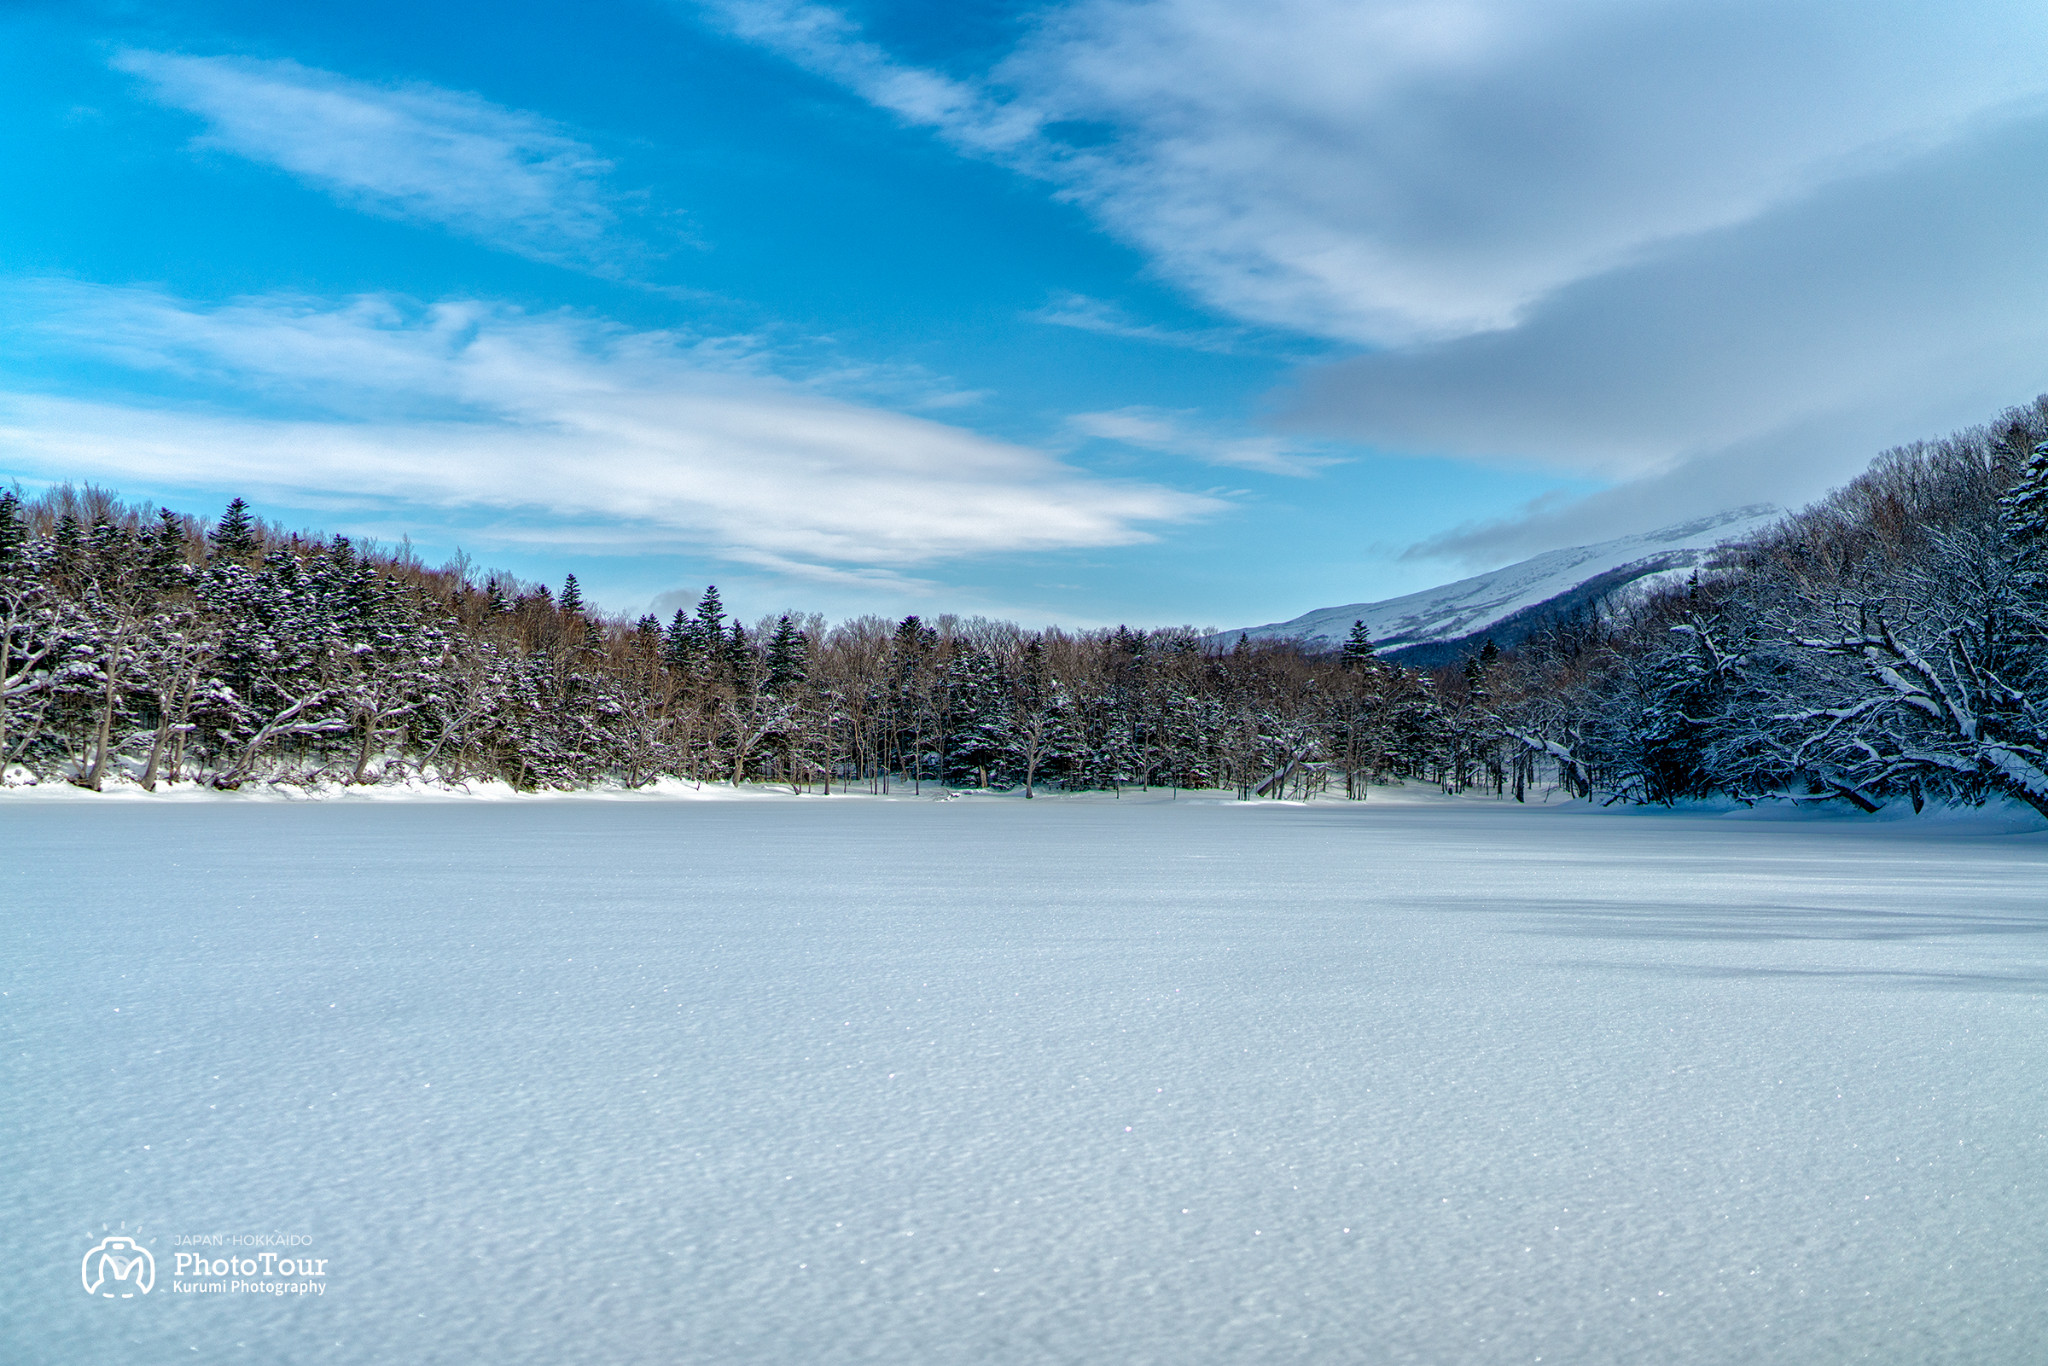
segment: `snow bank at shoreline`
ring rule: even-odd
[[[332,782],[252,782],[230,791],[187,780],[148,791],[127,777],[111,780],[100,793],[58,779],[35,781],[17,765],[0,788],[0,803],[40,802],[203,803],[259,804],[452,802],[521,803],[546,802],[718,803],[915,802],[1039,803],[1120,805],[1174,803],[1248,811],[1413,808],[1516,810],[1560,816],[1655,820],[1675,815],[1708,816],[1744,822],[1841,824],[1852,827],[1904,823],[1915,829],[1941,829],[1970,834],[2048,833],[2048,821],[2019,803],[1989,803],[1981,807],[1930,806],[1919,814],[1902,801],[1870,814],[1837,805],[1782,801],[1747,804],[1725,797],[1688,801],[1671,806],[1605,806],[1551,793],[1521,804],[1480,791],[1449,795],[1430,783],[1399,783],[1372,789],[1367,799],[1352,801],[1335,792],[1307,800],[1239,800],[1232,789],[1125,789],[1121,792],[1039,790],[1032,800],[1020,790],[896,787],[884,794],[858,784],[823,792],[792,792],[786,785],[705,783],[665,777],[637,788],[605,783],[581,789],[522,791],[495,779],[452,784],[413,779],[354,785]]]
[[[721,801],[795,799],[786,788],[764,788],[754,784],[735,789],[728,784],[697,784],[666,778],[635,789],[619,784],[597,785],[583,789],[522,791],[496,779],[446,783],[413,779],[363,784],[252,781],[233,791],[191,781],[161,785],[152,792],[129,780],[111,780],[100,793],[60,780],[21,782],[11,773],[8,785],[0,787],[0,800],[45,800],[201,802],[420,801],[645,800]]]

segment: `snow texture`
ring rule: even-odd
[[[1376,794],[1362,805],[1087,799],[1008,800],[97,802],[8,799],[0,809],[8,865],[5,928],[0,1358],[10,1363],[966,1363],[2030,1362],[2048,1339],[2048,839],[2035,819],[1861,820],[1515,806]],[[163,1289],[175,1234],[304,1231],[330,1263],[321,1298],[176,1297]],[[128,1303],[81,1294],[78,1259],[122,1221],[156,1252],[159,1292]]]
[[[1758,504],[1607,542],[1550,551],[1504,568],[1393,599],[1316,609],[1288,621],[1243,629],[1250,638],[1298,638],[1331,647],[1342,645],[1355,621],[1361,620],[1382,652],[1469,636],[1604,577],[1612,590],[1649,581],[1669,581],[1706,562],[1714,547],[1752,535],[1783,518],[1782,509]],[[1234,639],[1240,631],[1219,632],[1219,638]]]

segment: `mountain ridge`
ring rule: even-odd
[[[1785,512],[1771,504],[1751,504],[1630,536],[1549,551],[1492,571],[1394,598],[1313,609],[1289,620],[1219,633],[1219,638],[1296,639],[1312,647],[1341,647],[1355,621],[1362,620],[1382,655],[1424,667],[1456,658],[1469,640],[1475,648],[1489,634],[1505,647],[1561,614],[1657,576],[1688,572],[1705,564],[1717,547],[1752,536],[1781,518]]]

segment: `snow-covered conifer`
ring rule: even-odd
[[[2048,440],[2034,446],[2009,486],[1999,499],[2000,526],[2020,576],[2022,590],[2030,596],[2048,595]]]
[[[804,681],[808,672],[807,647],[803,633],[797,628],[791,615],[786,613],[780,616],[767,648],[768,672],[765,689],[778,696],[784,696],[790,688]]]
[[[679,608],[675,613],[663,639],[663,660],[672,670],[684,671],[691,667],[696,657],[694,623],[687,613]]]
[[[208,538],[214,557],[231,562],[245,563],[254,558],[260,544],[254,521],[244,500],[237,496],[229,504]]]
[[[708,655],[718,650],[724,635],[724,612],[718,591],[715,585],[708,585],[697,606],[694,622],[695,639],[699,649]]]
[[[0,491],[0,573],[6,572],[20,556],[27,543],[28,531],[20,516],[20,499],[11,491]]]
[[[1343,648],[1340,657],[1342,667],[1348,670],[1362,667],[1376,660],[1376,649],[1362,620],[1355,620]]]

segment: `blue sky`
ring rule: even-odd
[[[17,4],[1,7],[0,471],[30,486],[69,477],[207,512],[237,493],[284,523],[374,536],[556,582],[572,568],[604,606],[634,613],[715,581],[740,611],[987,612],[1036,622],[1240,625],[1414,589],[1554,546],[1622,534],[1739,504],[1809,498],[1889,444],[1979,419],[2048,387],[2048,17],[2038,6],[1485,0],[1075,0],[1053,6],[657,0],[603,5]]]

